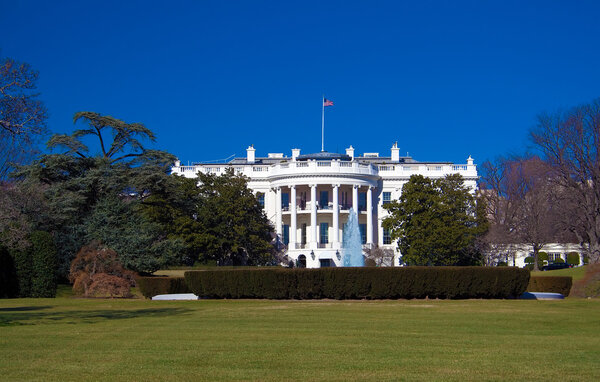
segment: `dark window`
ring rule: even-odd
[[[328,242],[328,223],[321,223],[320,226],[320,243],[323,244],[327,244]]]
[[[290,244],[289,243],[289,225],[283,225],[283,243],[286,245]]]
[[[306,268],[306,256],[302,254],[298,256],[297,265],[298,268]]]
[[[362,192],[357,196],[359,196],[358,201],[359,206],[358,207],[359,211],[365,211],[366,209],[366,205],[367,197],[366,193]]]
[[[359,224],[359,229],[361,237],[362,244],[366,244],[366,224]]]
[[[391,244],[391,240],[390,229],[383,228],[383,244]]]
[[[307,224],[302,224],[301,229],[301,244],[304,245],[307,243]]]
[[[320,259],[320,266],[321,268],[326,267],[331,267],[331,259]]]
[[[321,191],[320,194],[319,205],[321,209],[326,209],[328,206],[328,191]]]
[[[286,210],[289,209],[289,193],[282,193],[282,209]]]
[[[383,205],[385,205],[391,202],[391,192],[383,192]]]
[[[264,208],[265,202],[265,194],[263,193],[257,193],[258,202],[261,207]]]

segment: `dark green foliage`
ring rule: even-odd
[[[431,298],[453,299],[476,298],[508,298],[518,296],[525,291],[529,278],[528,270],[509,267],[368,267],[362,268],[331,268],[309,269],[266,268],[250,270],[185,271],[186,283],[194,293],[201,297],[216,298],[256,298],[279,299],[368,299]]]
[[[14,258],[19,287],[19,297],[32,297],[32,281],[34,276],[33,273],[33,251],[32,246],[24,249],[14,249],[10,251],[13,258]]]
[[[533,256],[529,256],[525,258],[524,261],[525,264],[529,264],[533,265],[533,264],[535,260]]]
[[[563,263],[565,262],[562,258],[558,258],[554,260],[553,263]]]
[[[168,294],[191,293],[190,289],[187,285],[183,277],[137,277],[136,282],[137,286],[144,297],[149,298],[162,294]]]
[[[576,252],[569,252],[567,255],[567,263],[571,265],[579,265],[580,261],[580,258],[578,253]]]
[[[478,205],[474,197],[464,185],[463,179],[459,174],[449,175],[442,179],[434,180],[418,175],[411,176],[410,180],[404,185],[400,199],[384,206],[391,213],[383,222],[384,227],[391,230],[392,238],[397,239],[399,249],[403,256],[402,260],[409,265],[476,265],[481,263],[481,255],[475,246],[476,239],[487,231],[487,223],[482,202]]]
[[[123,261],[134,269],[138,268],[143,271],[156,269],[154,264],[165,264],[164,258],[172,254],[165,249],[170,246],[163,228],[152,226],[140,216],[127,215],[129,220],[115,225],[107,225],[101,229],[94,223],[103,220],[102,216],[114,222],[119,222],[119,216],[106,216],[119,208],[112,209],[98,203],[102,201],[120,199],[128,204],[133,215],[140,215],[138,206],[153,193],[160,193],[171,178],[169,171],[175,157],[165,152],[143,148],[142,139],[154,141],[154,134],[139,123],[128,124],[112,117],[90,112],[82,112],[75,115],[74,120],[87,122],[86,128],[77,130],[71,135],[54,135],[47,144],[51,149],[63,149],[63,153],[44,154],[34,163],[19,170],[15,176],[42,185],[49,212],[43,229],[51,232],[59,246],[59,277],[67,278],[70,264],[78,250],[92,238],[99,238],[108,243],[107,236],[121,243],[129,243],[130,248],[150,240],[154,247],[145,253],[140,245],[134,261]],[[141,228],[140,238],[132,226],[129,231],[121,229],[128,223],[138,224]],[[82,141],[86,135],[96,139],[97,147],[88,148],[87,143],[92,141]],[[161,258],[157,259],[148,258],[155,256],[159,251]]]
[[[547,264],[548,260],[548,255],[546,252],[542,251],[541,251],[539,252],[538,253],[538,267],[542,268],[541,267]]]
[[[5,247],[0,246],[0,298],[13,298],[18,296],[19,289],[19,285],[15,266],[13,258],[9,253],[9,252]]]
[[[31,234],[30,240],[32,244],[32,265],[33,273],[31,289],[31,297],[55,297],[56,293],[56,280],[55,275],[57,263],[57,257],[56,250],[52,236],[48,232],[36,231]]]
[[[169,240],[162,231],[162,227],[157,223],[152,222],[142,214],[136,212],[137,203],[133,200],[127,201],[115,196],[109,196],[98,201],[84,223],[87,241],[98,240],[116,252],[122,265],[126,268],[141,273],[151,273],[173,262],[182,246],[178,240]]]
[[[531,276],[527,287],[527,291],[532,292],[540,292],[559,293],[565,296],[569,295],[572,284],[572,277],[568,276]]]
[[[273,248],[271,244],[273,228],[252,191],[247,186],[247,178],[233,174],[233,169],[229,168],[223,175],[219,176],[212,174],[197,174],[200,185],[198,189],[200,197],[197,208],[193,239],[197,248],[203,255],[205,260],[215,260],[221,265],[266,265],[271,263],[274,257]]]

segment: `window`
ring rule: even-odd
[[[283,225],[283,243],[286,245],[290,244],[289,243],[289,225]]]
[[[391,192],[383,192],[383,199],[382,204],[385,205],[391,202]]]
[[[289,208],[289,193],[282,193],[282,209],[284,210],[288,210]]]
[[[319,205],[321,209],[327,209],[328,205],[328,199],[329,201],[328,195],[328,191],[321,191],[320,194]]]
[[[261,207],[264,208],[265,204],[265,194],[263,193],[257,193],[258,202]]]
[[[361,237],[361,240],[362,244],[366,244],[366,224],[359,224],[359,229]]]
[[[358,209],[360,211],[365,211],[366,209],[366,205],[367,197],[366,193],[362,192],[360,194],[359,192]]]
[[[320,243],[323,244],[328,244],[328,223],[320,223]]]
[[[301,244],[304,245],[307,243],[307,224],[302,224],[301,229]]]
[[[393,243],[391,241],[391,234],[390,229],[383,228],[383,243],[384,245]]]

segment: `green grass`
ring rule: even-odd
[[[136,380],[159,381],[199,380],[210,381],[378,381],[419,380],[478,381],[482,380],[573,381],[600,381],[600,300],[570,299],[558,301],[485,300],[331,301],[208,300],[179,302],[59,298],[55,299],[20,299],[0,301],[0,380],[80,381],[85,380],[125,381]]]
[[[536,276],[571,276],[574,282],[583,278],[587,267],[585,266],[581,266],[579,267],[569,268],[556,270],[531,272],[531,275]]]

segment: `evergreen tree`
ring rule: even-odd
[[[56,293],[56,279],[55,275],[57,263],[56,250],[52,236],[48,232],[36,231],[31,234],[32,252],[32,268],[33,272],[32,276],[31,293],[31,297],[55,297]]]
[[[462,177],[458,173],[441,179],[435,180],[414,174],[404,186],[399,200],[393,201],[384,207],[391,213],[383,222],[384,227],[391,230],[392,238],[398,240],[398,247],[402,255],[403,262],[408,265],[471,265],[480,263],[480,256],[475,247],[476,240],[487,228],[483,210],[477,207],[475,198],[464,184]]]

